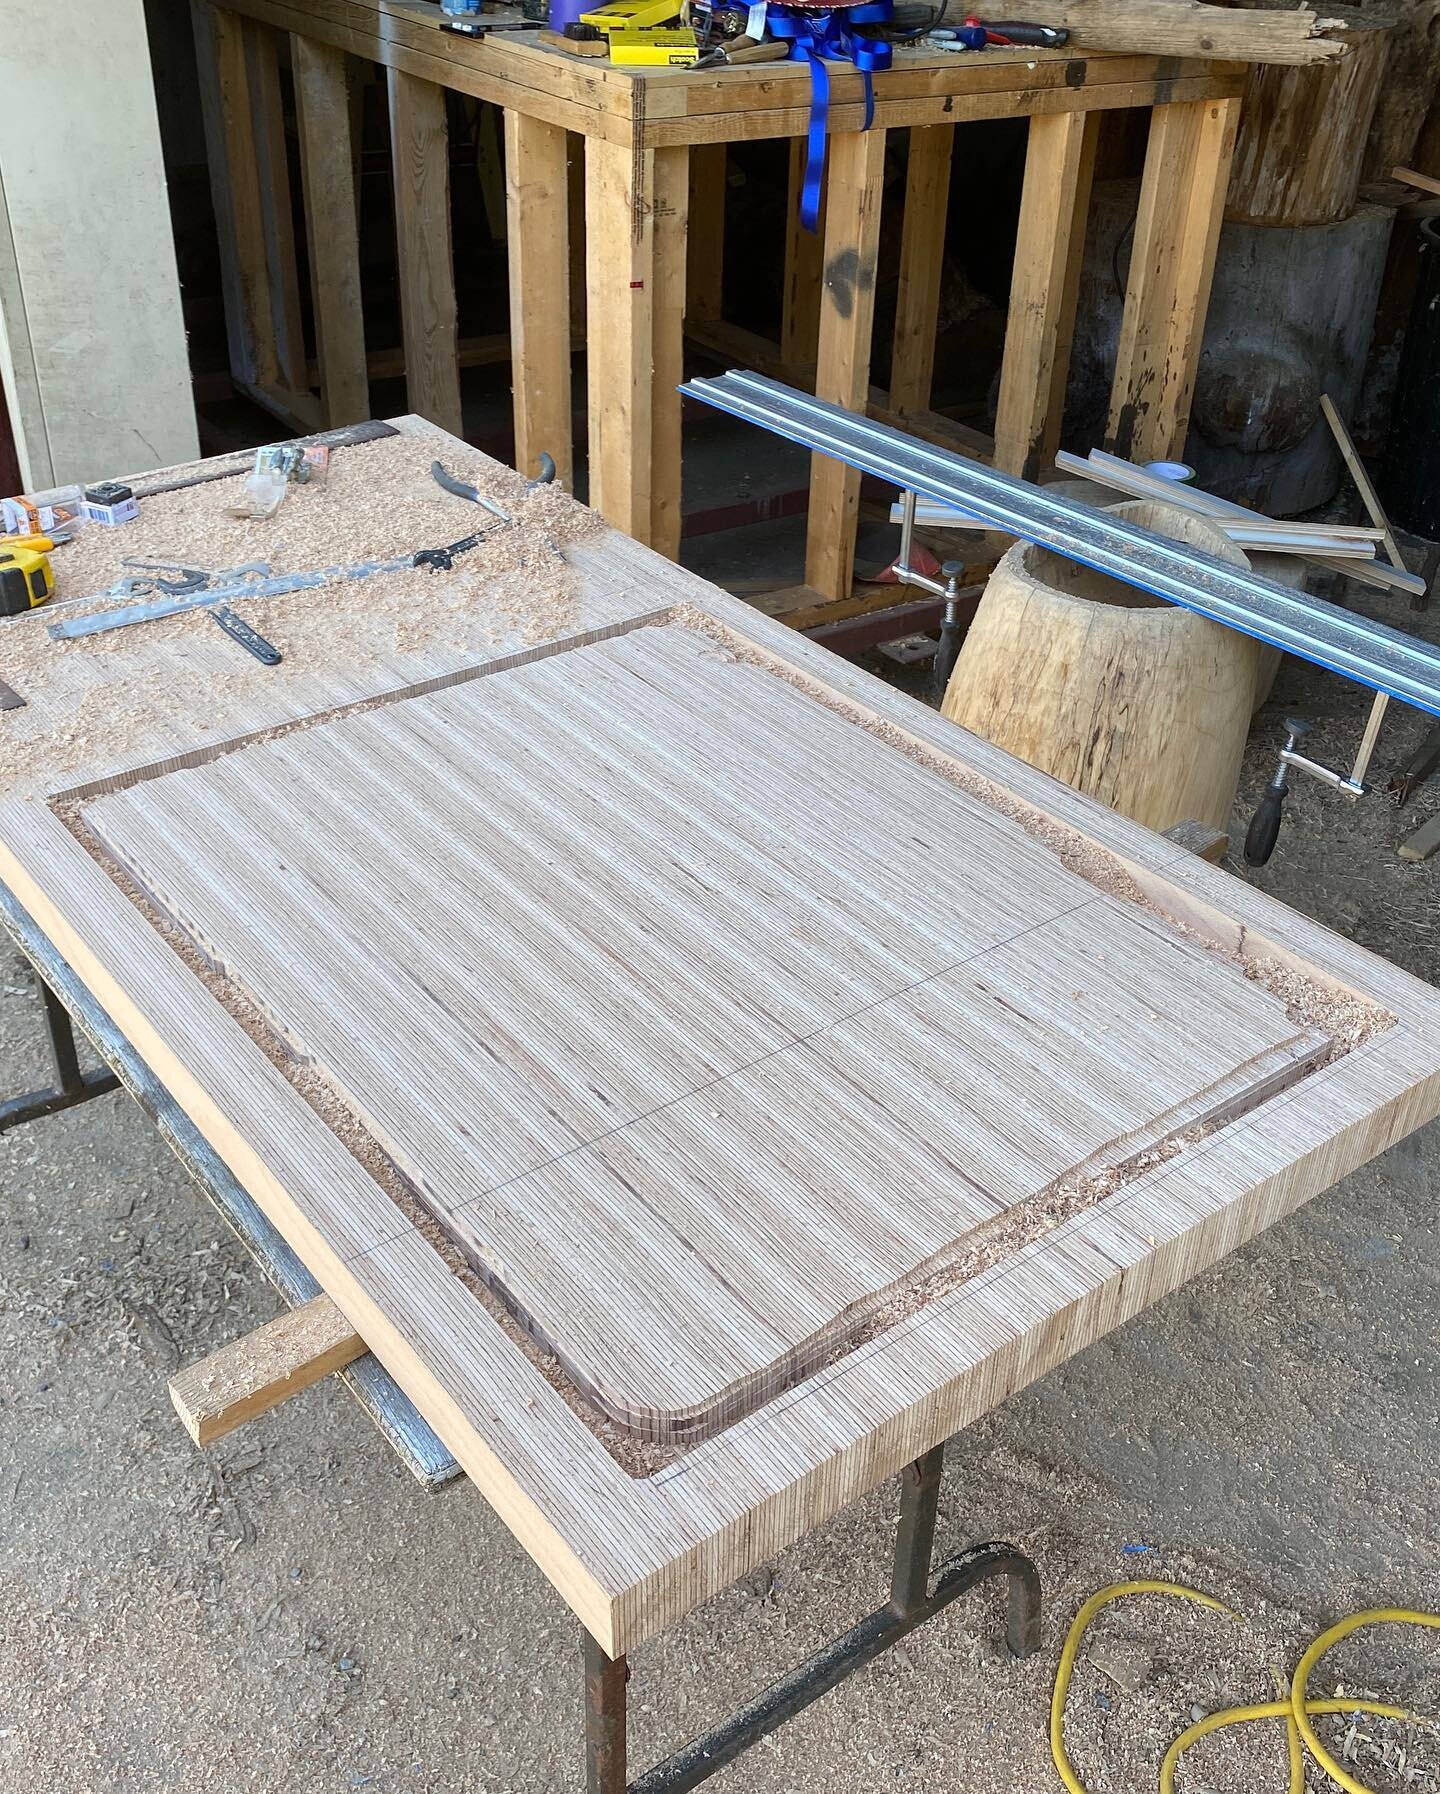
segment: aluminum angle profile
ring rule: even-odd
[[[1076,500],[1053,496],[1031,482],[1000,472],[957,452],[944,450],[755,373],[735,371],[685,382],[680,391],[815,451],[967,514],[981,524],[1039,545],[1427,712],[1440,716],[1440,650],[1414,637],[1205,554]]]

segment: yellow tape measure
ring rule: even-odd
[[[12,616],[21,614],[43,603],[52,595],[54,588],[53,572],[47,554],[38,548],[23,545],[18,541],[0,541],[0,616]]]

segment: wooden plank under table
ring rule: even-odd
[[[241,655],[201,618],[24,657],[27,706],[0,724],[25,735],[0,811],[0,876],[612,1658],[628,1651],[981,1414],[1366,1161],[1440,1110],[1440,1000],[1433,989],[1009,757],[615,532],[567,533],[552,519],[576,586],[572,611],[549,629],[478,587],[408,647],[380,627],[383,586],[290,598],[299,650],[273,669]],[[417,480],[435,454],[485,482],[515,478],[415,420],[402,420]],[[149,697],[98,728],[112,681]],[[0,626],[5,651],[45,628],[42,613]]]
[[[589,493],[606,520],[673,558],[680,534],[680,375],[687,320],[687,262],[700,282],[689,309],[695,338],[763,365],[717,311],[721,216],[688,216],[692,191],[712,215],[723,188],[723,145],[762,138],[790,139],[794,187],[809,117],[809,73],[794,62],[712,71],[628,71],[501,32],[476,42],[441,33],[438,8],[420,0],[197,0],[206,14],[256,33],[279,32],[384,66],[391,89],[409,404],[448,428],[458,427],[453,295],[444,230],[443,89],[504,107],[509,157],[525,166],[509,177],[517,453],[528,471],[545,448],[567,469],[568,362],[560,320],[571,313],[567,184],[559,179],[561,132],[585,139]],[[1178,455],[1183,447],[1244,65],[1069,48],[958,56],[899,45],[892,68],[874,77],[875,129],[866,135],[861,77],[845,65],[831,64],[830,149],[821,240],[787,232],[784,321],[771,364],[835,402],[945,428],[928,408],[947,169],[955,127],[983,119],[1032,119],[1025,205],[1007,333],[998,434],[1005,466],[1033,460],[1057,438],[1098,112],[1151,107],[1154,124],[1111,414],[1114,443],[1139,459]],[[874,280],[887,134],[908,132],[911,167],[892,395],[869,388]],[[850,597],[858,476],[817,459],[813,475],[806,580],[821,600]],[[222,83],[210,108],[212,153],[234,187],[256,140],[246,101]],[[264,254],[273,194],[258,219],[237,210],[233,286],[259,294],[252,263]],[[244,311],[250,365],[273,369],[274,314],[256,301]],[[314,58],[298,59],[296,85],[323,78]],[[212,39],[228,44],[225,30],[201,32],[202,56]],[[692,148],[703,166],[691,182]]]

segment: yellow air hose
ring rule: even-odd
[[[1320,1658],[1331,1648],[1356,1630],[1376,1624],[1407,1624],[1440,1630],[1440,1615],[1396,1608],[1382,1608],[1362,1611],[1343,1619],[1316,1638],[1302,1656],[1292,1679],[1291,1702],[1294,1724],[1311,1755],[1330,1779],[1350,1794],[1370,1794],[1369,1790],[1336,1762],[1318,1741],[1308,1717],[1313,1708],[1306,1698],[1308,1680]]]
[[[1211,1714],[1185,1729],[1168,1749],[1160,1767],[1160,1794],[1174,1794],[1177,1763],[1184,1752],[1203,1737],[1232,1725],[1275,1719],[1286,1721],[1289,1768],[1289,1794],[1304,1794],[1304,1749],[1345,1794],[1373,1794],[1325,1751],[1310,1723],[1311,1716],[1359,1711],[1378,1717],[1424,1723],[1423,1717],[1401,1707],[1357,1699],[1306,1699],[1309,1678],[1322,1655],[1354,1631],[1375,1624],[1402,1623],[1440,1630],[1440,1615],[1410,1610],[1386,1608],[1362,1611],[1346,1618],[1317,1637],[1303,1654],[1293,1676],[1288,1700],[1241,1706]],[[1107,1586],[1090,1597],[1079,1610],[1067,1633],[1057,1670],[1050,1710],[1050,1747],[1054,1766],[1068,1794],[1088,1794],[1065,1752],[1063,1730],[1065,1704],[1081,1642],[1095,1616],[1111,1602],[1138,1594],[1160,1594],[1185,1600],[1237,1618],[1235,1611],[1213,1597],[1174,1582],[1143,1580]]]
[[[1138,1580],[1109,1586],[1092,1595],[1081,1607],[1070,1627],[1061,1654],[1052,1696],[1050,1715],[1050,1747],[1055,1767],[1069,1794],[1087,1794],[1065,1751],[1063,1736],[1064,1708],[1080,1644],[1092,1620],[1106,1606],[1119,1599],[1140,1594],[1161,1594],[1184,1599],[1218,1612],[1232,1614],[1232,1610],[1215,1598],[1185,1586],[1165,1581]]]

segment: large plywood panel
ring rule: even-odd
[[[710,1435],[840,1352],[986,1231],[1080,1178],[1111,1174],[1247,1101],[1256,1083],[1303,1076],[1329,1042],[1230,966],[1084,881],[954,782],[706,634],[672,622],[252,743],[89,800],[82,816],[110,856],[266,1020],[285,1051],[319,1074],[494,1291],[610,1421],[664,1443]]]
[[[596,1639],[626,1652],[910,1461],[1429,1120],[1440,1108],[1440,1004],[1433,989],[1019,762],[617,534],[554,510],[541,524],[564,585],[517,592],[470,567],[415,589],[356,583],[252,613],[287,649],[277,669],[245,657],[200,615],[91,642],[50,643],[43,612],[0,625],[7,676],[28,702],[0,715],[0,878],[387,1368]],[[321,494],[296,494],[252,551],[305,560],[307,502],[357,555],[376,551],[372,455],[409,480],[405,519],[420,540],[446,538],[416,514],[435,454],[523,514],[513,475],[411,419],[400,442],[347,452]],[[623,1222],[661,1270],[641,1292],[648,1329],[686,1348],[672,1366],[631,1318],[639,1276],[609,1238]],[[123,552],[170,554],[184,494],[148,500]],[[537,1288],[574,1361],[568,1377],[515,1320]],[[708,1277],[706,1317],[726,1321],[698,1353],[677,1264]],[[541,1244],[503,1257],[491,1212],[501,1206]],[[119,847],[155,882],[151,900],[124,886]],[[577,1385],[583,1373],[628,1425],[615,1426]],[[691,1431],[665,1446],[635,1436],[668,1425]],[[109,847],[76,820],[77,807],[115,834]]]

